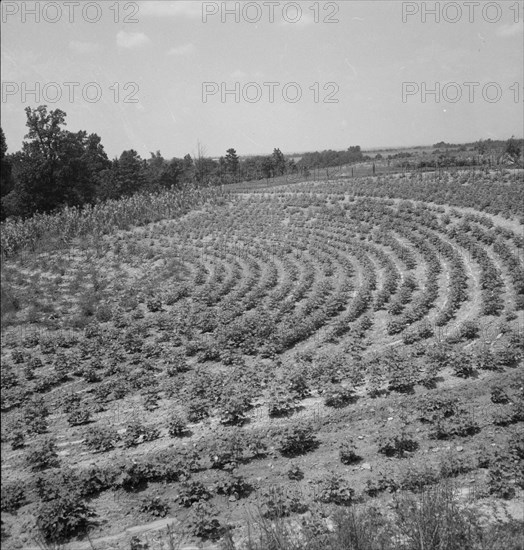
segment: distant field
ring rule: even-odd
[[[310,518],[320,505],[328,518],[336,511],[374,507],[387,518],[398,495],[412,495],[449,481],[459,499],[494,517],[523,521],[524,324],[524,201],[522,173],[465,171],[348,178],[341,172],[327,180],[243,184],[196,194],[185,203],[167,195],[144,204],[121,202],[120,215],[99,211],[4,227],[2,278],[2,519],[4,548],[36,548],[38,540],[72,541],[70,548],[90,548],[88,540],[74,537],[88,526],[94,548],[130,548],[132,535],[158,549],[168,526],[189,545],[204,539],[211,549],[227,523],[236,544],[244,537],[248,511],[265,520]]]

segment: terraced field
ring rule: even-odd
[[[2,512],[6,548],[30,548],[43,539],[62,542],[78,535],[71,548],[89,547],[80,534],[88,528],[95,548],[141,548],[134,536],[155,549],[170,536],[213,546],[229,524],[236,544],[244,538],[248,510],[269,521],[283,517],[308,519],[318,505],[333,509],[390,505],[391,499],[451,480],[459,493],[482,508],[505,509],[507,516],[521,520],[524,404],[523,335],[524,283],[523,174],[458,172],[454,174],[345,179],[225,188],[202,193],[190,206],[152,198],[144,209],[135,203],[131,223],[105,217],[103,230],[99,230],[96,211],[67,225],[60,218],[39,222],[53,229],[4,227],[2,375]]]

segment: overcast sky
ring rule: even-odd
[[[131,147],[147,158],[150,151],[160,150],[166,158],[194,153],[199,139],[210,156],[219,156],[232,146],[241,154],[270,154],[275,146],[286,152],[339,149],[359,144],[364,148],[472,141],[482,138],[505,139],[523,134],[523,2],[490,2],[489,10],[469,3],[425,2],[428,8],[439,6],[439,21],[415,2],[383,1],[300,2],[301,14],[292,2],[255,2],[228,2],[233,13],[224,13],[224,2],[172,1],[119,2],[118,11],[112,2],[51,2],[2,2],[2,123],[10,153],[20,148],[25,131],[25,107],[43,104],[66,111],[69,131],[85,130],[99,134],[110,158]],[[440,84],[439,96],[423,93],[423,82],[429,90]],[[35,82],[40,84],[40,98],[22,91],[35,88]],[[235,22],[234,4],[239,4],[239,22]],[[240,90],[239,99],[234,93],[236,82]],[[52,103],[59,91],[63,99]],[[221,89],[233,91],[221,97]],[[40,21],[30,12],[36,8]]]

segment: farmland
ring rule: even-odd
[[[454,505],[474,507],[494,524],[479,548],[497,548],[512,527],[522,532],[524,385],[523,355],[524,263],[524,201],[522,171],[479,169],[288,182],[279,180],[133,197],[2,225],[2,535],[5,548],[36,548],[39,541],[89,548],[86,531],[95,548],[167,548],[168,538],[206,547],[242,548],[249,521],[255,531],[282,520],[281,530],[292,529],[294,519],[313,531],[340,513],[374,511],[377,531],[393,511],[421,495],[453,493]]]

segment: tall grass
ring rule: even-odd
[[[405,492],[396,495],[385,511],[371,505],[344,509],[317,509],[306,515],[301,522],[287,518],[270,521],[257,512],[248,519],[245,538],[235,543],[231,539],[224,541],[222,548],[226,550],[524,550],[524,522],[515,520],[503,522],[476,506],[462,502],[450,484],[443,483],[416,494]]]
[[[45,243],[47,247],[51,246],[55,247],[68,246],[73,239],[89,235],[95,239],[114,230],[127,229],[134,225],[139,225],[180,216],[208,201],[213,201],[226,194],[220,187],[202,188],[192,186],[181,190],[170,190],[157,194],[139,194],[129,197],[86,206],[82,208],[66,207],[55,214],[37,214],[26,220],[8,219],[1,225],[0,248],[3,257],[10,257],[24,250],[36,251]]]

